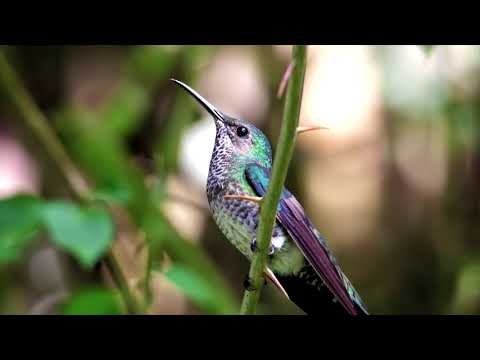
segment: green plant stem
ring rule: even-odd
[[[117,261],[113,255],[110,253],[105,257],[104,262],[105,266],[108,268],[113,280],[120,292],[122,296],[127,312],[130,314],[136,315],[144,313],[143,309],[137,301],[134,295],[130,292],[127,280],[123,275]]]
[[[257,247],[258,251],[254,254],[249,272],[249,276],[251,283],[253,289],[245,291],[241,309],[241,315],[255,314],[258,301],[259,300],[264,281],[264,273],[274,225],[276,218],[276,213],[278,205],[290,162],[293,154],[302,100],[303,88],[306,65],[307,46],[303,45],[295,45],[293,48],[293,71],[289,82],[281,130],[278,147],[273,166],[272,175],[267,192],[262,201],[260,215],[259,225],[257,231]]]
[[[36,105],[27,91],[23,86],[9,63],[3,51],[0,49],[0,82],[3,86],[6,93],[10,95],[13,102],[22,116],[22,118],[26,125],[30,129],[45,148],[48,154],[61,171],[69,188],[76,197],[83,201],[91,201],[90,193],[88,184],[82,175],[68,155],[63,146],[50,126],[47,119]],[[137,302],[135,296],[131,293],[126,280],[123,275],[114,256],[110,252],[107,256],[105,263],[108,268],[115,283],[122,295],[128,312],[135,314],[141,313],[141,307]]]
[[[58,165],[61,169],[66,181],[73,192],[82,198],[86,198],[88,193],[88,186],[84,179],[64,150],[62,145],[57,139],[53,130],[49,127],[47,119],[34,103],[32,99],[19,81],[17,76],[12,68],[9,64],[3,51],[0,51],[0,80],[2,81],[6,94],[10,95],[13,102],[23,117],[23,121],[32,131],[45,148],[48,154]]]

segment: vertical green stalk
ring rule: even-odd
[[[303,88],[306,65],[307,46],[303,45],[295,45],[293,48],[293,64],[294,68],[289,83],[284,111],[282,126],[278,144],[277,153],[274,160],[272,175],[267,192],[262,201],[259,224],[257,232],[257,247],[258,251],[254,254],[249,272],[249,276],[253,290],[245,290],[241,311],[243,315],[255,314],[256,308],[261,292],[264,280],[264,271],[267,260],[267,253],[270,246],[271,239],[276,218],[276,212],[284,183],[286,178],[289,165],[293,154],[302,100]]]

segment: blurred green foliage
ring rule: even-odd
[[[59,312],[70,314],[116,314],[126,312],[120,305],[121,292],[107,290],[97,262],[102,259],[121,227],[111,210],[120,206],[146,243],[149,253],[144,280],[148,283],[154,273],[160,274],[192,301],[186,311],[219,314],[238,312],[243,280],[247,270],[246,262],[229,246],[211,220],[197,244],[181,234],[168,218],[164,206],[168,202],[167,181],[172,175],[179,175],[179,151],[185,133],[198,118],[201,110],[188,98],[170,86],[169,78],[179,78],[195,87],[206,67],[223,47],[205,46],[152,46],[80,47],[4,46],[1,50],[17,73],[20,85],[26,88],[67,152],[89,183],[89,193],[80,200],[63,180],[61,166],[51,159],[43,144],[23,120],[33,109],[21,109],[11,96],[18,88],[6,85],[4,72],[0,72],[0,133],[4,124],[15,130],[9,135],[21,139],[37,162],[43,178],[39,196],[21,195],[0,200],[0,312],[26,311],[41,294],[27,280],[32,253],[46,242],[68,255],[68,261],[62,261],[66,286],[71,295]],[[480,153],[480,48],[475,47],[476,59],[468,75],[460,79],[445,75],[457,67],[458,60],[437,64],[439,55],[446,51],[444,46],[422,45],[403,58],[396,47],[372,47],[378,69],[382,72],[381,92],[382,138],[382,168],[379,211],[371,230],[363,236],[371,241],[365,246],[346,246],[335,254],[373,313],[480,313],[479,243]],[[444,136],[446,140],[445,155],[445,184],[440,193],[432,195],[414,186],[398,162],[398,151],[420,143],[425,146],[424,151],[410,153],[412,158],[432,155],[437,149],[429,147]],[[283,103],[274,96],[288,61],[269,46],[248,47],[256,57],[271,100],[263,126],[275,149]],[[323,157],[319,146],[315,152],[297,151],[289,174],[288,187],[301,201],[310,195],[303,187],[308,162],[314,157]],[[260,313],[291,313],[296,311],[276,291],[267,289],[260,305]],[[435,165],[426,161],[414,170],[434,173]],[[87,63],[77,74],[69,68],[74,61]],[[115,68],[115,78],[104,92],[110,68]],[[97,81],[99,90],[94,94],[83,88]],[[329,226],[320,213],[317,223],[321,231]],[[362,154],[363,143],[346,151]],[[348,163],[348,158],[340,156],[329,160]],[[425,60],[419,67],[417,54],[424,55]],[[345,218],[345,226],[358,219]],[[107,64],[98,74],[97,64]],[[148,304],[156,302],[146,293]],[[431,71],[433,64],[439,68],[439,72]],[[341,104],[348,108],[350,99]]]
[[[42,225],[48,230],[54,243],[69,252],[79,260],[82,265],[91,268],[106,252],[110,245],[113,238],[113,225],[109,215],[104,210],[88,207],[83,207],[63,202],[46,202],[30,196],[17,196],[0,201],[0,217],[2,221],[0,225],[0,262],[7,263],[18,259],[22,251],[31,241]]]
[[[434,45],[421,45],[422,48],[424,52],[428,55],[433,51],[434,47]]]
[[[220,292],[196,272],[185,266],[175,264],[168,269],[165,274],[167,278],[175,284],[200,307],[206,312],[214,314],[231,314],[236,313],[236,308],[225,304],[223,300],[223,294]]]
[[[44,221],[51,235],[52,240],[57,244],[71,253],[85,266],[91,268],[100,257],[104,255],[111,244],[113,238],[114,228],[111,220],[108,214],[102,210],[90,207],[78,207],[71,204],[59,202],[52,202],[47,204],[43,212]]]
[[[38,228],[41,223],[41,203],[35,198],[28,196],[19,196],[0,201],[0,263],[9,263],[15,261],[22,255],[23,251],[37,232]]]
[[[195,300],[200,299],[198,289],[213,294],[207,302],[204,295],[199,302],[201,306],[214,313],[235,313],[238,305],[218,270],[201,248],[182,238],[168,221],[160,209],[161,205],[146,185],[143,172],[130,158],[127,140],[140,127],[153,106],[153,96],[159,84],[170,75],[178,52],[184,52],[189,62],[187,68],[191,72],[191,63],[197,55],[198,47],[170,48],[147,46],[133,48],[125,63],[125,77],[115,86],[115,90],[102,104],[98,110],[93,111],[77,105],[66,103],[51,116],[70,155],[93,185],[88,196],[98,205],[110,203],[125,206],[134,222],[143,232],[149,248],[149,258],[144,279],[149,283],[151,271],[161,263],[165,253],[187,274],[194,274],[200,285],[189,288],[193,283],[184,281],[185,277],[171,277],[180,282],[179,286]],[[104,211],[93,207],[94,203],[80,206],[57,202],[50,203],[32,200],[32,204],[41,209],[41,219],[51,235],[52,241],[75,256],[82,264],[91,267],[108,248],[112,240],[113,224]],[[16,234],[31,234],[32,220],[28,218],[7,234],[10,238],[16,236],[18,240],[15,246],[9,245],[9,252],[4,251],[3,257],[15,259],[21,246],[27,246],[23,238]],[[168,149],[176,149],[186,120],[194,118],[182,109],[182,121],[174,121],[167,131],[169,140]],[[177,151],[164,150],[162,163],[175,164]],[[16,216],[13,212],[16,208],[7,202],[4,207],[9,216]],[[19,109],[29,114],[30,109]],[[19,209],[26,215],[25,209]]]
[[[101,289],[89,289],[81,291],[73,295],[62,307],[62,314],[67,315],[121,315],[122,311],[118,297],[118,294],[116,294],[112,291],[99,288]]]

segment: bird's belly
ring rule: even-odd
[[[251,261],[253,254],[251,247],[252,241],[256,235],[256,231],[259,217],[259,206],[254,203],[242,200],[230,200],[226,201],[213,202],[210,204],[214,220],[222,232],[232,244],[245,256]],[[290,274],[297,273],[303,266],[305,261],[303,256],[291,239],[281,226],[276,224],[274,228],[271,244],[274,246],[274,254],[268,258],[268,265],[274,273],[283,274]]]
[[[233,245],[244,255],[251,260],[251,255],[250,244],[252,239],[254,235],[254,231],[250,229],[247,223],[231,217],[231,215],[224,209],[213,210],[213,217],[217,225],[222,232],[229,241]]]

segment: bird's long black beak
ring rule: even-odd
[[[214,118],[214,119],[219,121],[223,123],[224,121],[224,115],[218,110],[210,103],[193,89],[187,85],[175,79],[169,79],[172,81],[177,84],[185,90],[201,104]]]

